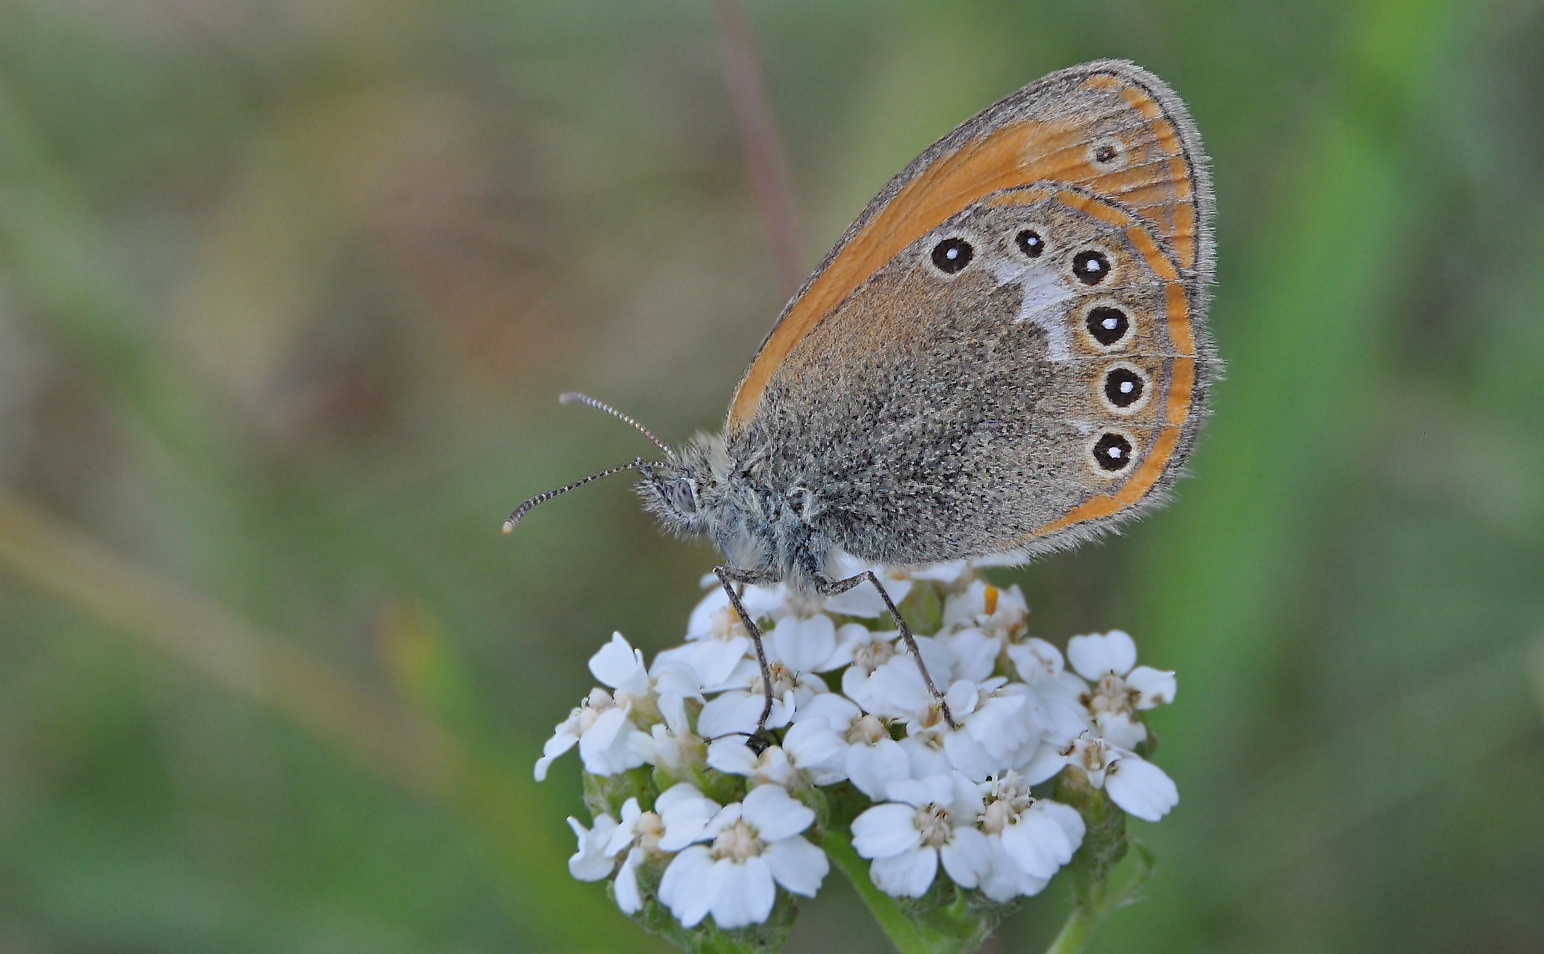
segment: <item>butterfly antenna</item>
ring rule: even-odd
[[[640,457],[629,463],[616,466],[582,478],[562,487],[542,493],[527,500],[510,513],[503,525],[503,533],[510,534],[522,518],[532,509],[542,503],[592,482],[626,470],[638,469],[647,465],[644,459]]]
[[[671,458],[675,457],[674,451],[657,438],[651,431],[634,418],[593,397],[577,392],[567,392],[559,396],[559,401],[564,404],[581,403],[609,414],[630,425],[641,433],[662,450]]]

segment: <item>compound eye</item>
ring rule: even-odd
[[[668,487],[669,500],[672,507],[682,514],[691,515],[697,513],[698,507],[694,481],[688,479],[678,479],[670,483]]]

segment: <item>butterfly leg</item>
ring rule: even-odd
[[[925,683],[933,698],[937,700],[946,723],[952,728],[958,728],[946,700],[934,682],[923,660],[919,647],[893,601],[872,569],[841,580],[833,580],[817,577],[817,587],[822,596],[829,597],[844,593],[865,582],[871,582],[882,598],[908,651],[913,655]]]
[[[779,582],[779,578],[771,574],[726,566],[714,567],[714,573],[719,579],[733,607],[753,642],[762,679],[764,700],[762,711],[757,723],[756,733],[752,737],[752,745],[765,732],[767,720],[770,716],[773,704],[773,680],[763,643],[761,631],[743,605],[739,591],[734,584],[747,585],[765,585]]]

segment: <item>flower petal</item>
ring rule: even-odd
[[[1179,797],[1175,783],[1161,769],[1133,754],[1121,753],[1119,760],[1107,771],[1103,787],[1119,807],[1135,817],[1156,822],[1178,803]]]
[[[647,853],[640,847],[634,847],[629,852],[617,874],[613,884],[614,897],[619,908],[625,913],[631,915],[640,910],[642,906],[642,899],[637,880],[637,869]]]
[[[1079,842],[1072,840],[1058,818],[1032,807],[1020,815],[1016,822],[1002,831],[1001,840],[1004,850],[1019,868],[1029,875],[1040,878],[1049,878],[1070,859]]]
[[[1127,686],[1139,693],[1136,706],[1139,710],[1150,709],[1158,705],[1173,702],[1177,689],[1177,682],[1174,671],[1162,671],[1146,666],[1137,666],[1126,678]]]
[[[557,727],[556,734],[548,739],[544,745],[544,753],[535,766],[535,781],[544,781],[550,766],[555,760],[578,744],[579,736],[574,730],[577,726],[578,719],[572,718]]]
[[[729,774],[748,776],[758,769],[760,761],[755,751],[746,744],[746,739],[741,736],[728,736],[717,739],[708,745],[706,757],[707,764],[714,769]]]
[[[835,625],[829,616],[819,615],[808,617],[791,616],[782,617],[768,635],[768,649],[771,657],[795,672],[813,672],[833,654],[836,646]]]
[[[936,875],[938,864],[938,852],[932,848],[919,848],[890,857],[873,860],[870,869],[870,876],[876,887],[888,894],[899,897],[919,897],[927,891]]]
[[[767,846],[761,857],[765,860],[775,880],[790,892],[808,897],[814,897],[829,870],[829,861],[825,853],[802,837],[794,837],[777,841]]]
[[[893,739],[884,738],[872,745],[852,745],[846,750],[845,763],[847,775],[858,789],[872,799],[884,799],[890,783],[910,777],[911,762],[904,747]]]
[[[657,896],[685,927],[694,927],[706,916],[715,898],[717,884],[713,877],[714,863],[706,846],[696,845],[685,849],[671,861],[662,878]]]
[[[656,800],[654,809],[660,816],[664,831],[659,839],[659,848],[664,851],[677,851],[704,837],[708,823],[720,812],[720,806],[704,795],[691,784],[682,782],[663,793]]]
[[[589,661],[589,668],[596,678],[604,684],[627,694],[637,696],[645,695],[650,689],[642,651],[634,649],[620,633],[614,633],[611,641],[601,648]]]
[[[919,847],[921,843],[921,835],[914,823],[915,808],[909,805],[894,803],[885,803],[866,810],[853,821],[852,828],[854,849],[865,858],[889,858]]]
[[[1075,670],[1087,679],[1096,680],[1110,672],[1123,676],[1135,665],[1137,654],[1135,643],[1129,635],[1118,629],[1105,634],[1074,636],[1068,642],[1067,658]]]
[[[814,811],[789,795],[787,791],[777,786],[761,786],[748,793],[742,803],[744,819],[757,830],[758,836],[764,842],[780,841],[803,832],[816,820]]]
[[[655,664],[656,671],[665,665],[687,666],[697,673],[702,686],[709,691],[714,691],[725,687],[738,664],[745,659],[753,644],[750,638],[742,635],[721,639],[706,639],[689,642],[683,645],[665,650],[656,655]]]
[[[716,895],[711,907],[715,923],[720,928],[726,930],[764,922],[770,914],[775,898],[775,885],[769,866],[761,857],[754,857],[738,863],[724,858],[713,865],[712,877],[716,883]]]
[[[586,829],[576,818],[568,817],[568,823],[578,840],[578,849],[568,862],[569,871],[575,879],[585,881],[595,881],[608,877],[616,867],[615,859],[605,853],[606,846],[619,825],[615,819],[603,814],[596,818],[593,829]]]
[[[965,629],[949,638],[947,642],[956,659],[954,677],[978,682],[983,681],[991,676],[996,666],[997,658],[1003,647],[997,639],[989,637],[978,629]]]
[[[825,720],[812,720],[805,722],[796,722],[784,736],[782,748],[791,762],[800,770],[806,772],[817,785],[830,785],[845,779],[845,757],[848,746],[843,737]]]
[[[978,829],[971,827],[960,827],[955,829],[951,840],[939,848],[939,854],[944,868],[950,878],[963,887],[972,888],[977,886],[981,878],[987,874],[991,867],[992,853],[987,836]]]

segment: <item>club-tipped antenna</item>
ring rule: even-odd
[[[657,438],[651,431],[634,418],[595,398],[579,392],[567,392],[560,395],[559,400],[562,404],[581,403],[609,414],[630,425],[645,436],[671,458],[675,457],[674,451]]]
[[[613,467],[585,477],[559,488],[542,493],[527,500],[510,513],[503,525],[503,532],[508,535],[529,511],[540,504],[599,479],[627,470],[637,469],[645,466],[645,460],[640,457],[631,462]]]

